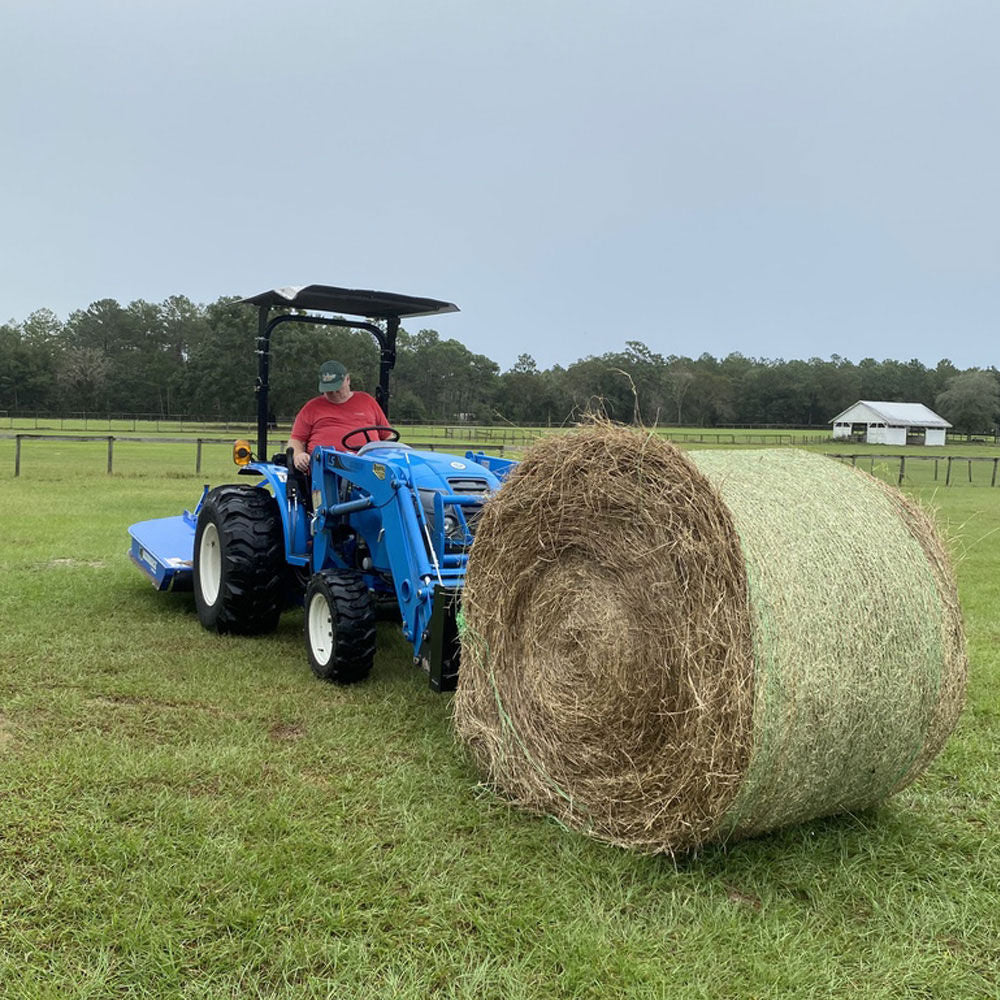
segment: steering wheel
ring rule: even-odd
[[[374,440],[386,440],[390,442],[395,442],[400,440],[400,433],[396,428],[385,425],[370,425],[357,428],[349,432],[342,437],[341,444],[343,449],[351,451],[356,451],[364,445],[355,446],[348,444],[348,441],[358,435],[365,434],[365,444],[370,443]],[[374,439],[369,436],[370,432],[380,432],[385,431],[390,432],[390,436],[386,439],[382,439],[379,433]]]

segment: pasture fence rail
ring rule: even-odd
[[[7,430],[20,431],[83,430],[84,432],[101,430],[138,432],[144,429],[158,432],[174,430],[180,433],[197,429],[213,429],[225,433],[237,433],[252,432],[256,427],[256,417],[248,416],[209,416],[185,415],[167,416],[155,413],[99,413],[84,411],[69,411],[62,414],[43,411],[0,412],[0,420]]]
[[[827,453],[830,458],[862,468],[874,475],[894,480],[899,486],[908,481],[912,486],[924,482],[943,483],[944,487],[956,485],[961,476],[956,470],[963,469],[968,485],[975,482],[973,468],[986,464],[989,474],[989,487],[996,487],[1000,470],[1000,457],[940,455],[855,453]],[[22,464],[22,446],[25,441],[85,443],[106,442],[106,472],[111,475],[114,469],[114,449],[116,442],[152,444],[185,444],[194,446],[194,472],[199,475],[202,471],[204,445],[233,445],[233,438],[207,437],[153,437],[110,435],[17,433],[0,435],[0,439],[15,440],[14,477],[20,477]],[[411,447],[432,451],[440,450],[451,451],[459,444],[463,450],[479,450],[503,456],[508,448],[528,443],[509,434],[497,442],[496,436],[468,436],[461,440],[451,435],[447,441],[411,442]],[[732,438],[734,435],[678,435],[671,440],[695,439],[694,443],[733,443],[728,441],[704,440],[708,438]],[[770,438],[772,444],[800,443],[787,440],[794,435],[775,434],[754,436]],[[914,469],[921,468],[927,469],[927,463],[933,463],[932,475],[914,475]],[[896,471],[880,468],[883,463],[895,463]],[[739,436],[739,443],[750,443],[745,436]],[[807,439],[803,443],[816,443]]]
[[[912,474],[914,463],[933,463],[933,482],[939,482],[940,466],[944,464],[944,486],[955,485],[954,467],[965,465],[967,472],[967,480],[970,485],[974,483],[973,466],[985,463],[992,466],[989,487],[996,487],[1000,462],[1000,457],[980,456],[943,456],[858,453],[828,453],[830,457],[863,469],[866,462],[871,475],[876,475],[876,463],[887,462],[898,462],[898,474],[894,477],[898,486],[907,481],[914,482],[914,477],[908,477],[906,470],[909,461]]]
[[[80,442],[107,442],[107,475],[113,475],[115,442],[157,444],[195,444],[195,473],[200,474],[202,470],[203,446],[222,444],[233,446],[233,438],[199,437],[195,438],[118,436],[114,435],[71,435],[19,433],[13,435],[0,433],[0,438],[15,440],[14,477],[20,477],[22,460],[22,441]],[[466,442],[465,447],[471,450],[480,450],[504,456],[505,445],[490,441],[482,442]],[[441,441],[435,442],[411,443],[411,447],[432,451],[445,448]]]
[[[247,434],[256,432],[257,416],[235,416],[180,414],[167,416],[159,413],[69,411],[62,413],[43,411],[0,411],[0,427],[13,432],[50,432],[80,431],[93,433],[99,431],[140,433],[144,430],[159,432],[174,430],[179,433],[199,430]],[[549,430],[545,427],[518,427],[506,425],[479,425],[471,423],[450,423],[421,420],[395,420],[394,425],[401,428],[419,426],[447,439],[472,440],[513,445],[526,445]],[[291,427],[295,417],[278,415],[271,420],[270,427]]]

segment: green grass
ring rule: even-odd
[[[126,525],[194,505],[201,482],[229,480],[228,457],[199,477],[182,468],[187,446],[157,445],[121,457],[120,474],[105,476],[101,445],[40,446],[20,479],[0,478],[0,903],[0,997],[191,997],[770,998],[774,997],[983,998],[1000,996],[1000,911],[997,906],[1000,812],[996,759],[1000,725],[1000,489],[923,490],[956,548],[972,665],[969,705],[944,753],[918,784],[871,813],[818,821],[679,861],[622,853],[506,807],[483,789],[451,735],[448,698],[431,694],[394,625],[379,624],[380,649],[371,681],[345,690],[321,684],[308,671],[298,612],[287,612],[276,635],[261,639],[218,638],[200,629],[189,595],[156,594],[126,558]],[[0,470],[12,469],[11,442],[0,442]]]

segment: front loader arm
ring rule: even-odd
[[[466,555],[444,554],[440,516],[433,531],[427,520],[408,469],[404,462],[381,460],[325,449],[313,451],[313,485],[319,485],[322,500],[313,513],[313,572],[328,566],[345,566],[337,541],[337,529],[347,524],[365,539],[371,561],[371,572],[391,575],[401,617],[404,636],[412,645],[415,658],[429,660],[432,686],[441,691],[454,687],[457,670],[454,618],[465,575]],[[444,501],[466,504],[470,498],[445,496]]]

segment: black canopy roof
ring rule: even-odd
[[[447,302],[380,291],[347,289],[331,286],[314,284],[305,286],[290,286],[271,290],[241,300],[246,303],[326,312],[370,318],[387,319],[393,317],[410,317],[432,315],[459,311],[457,306]]]

